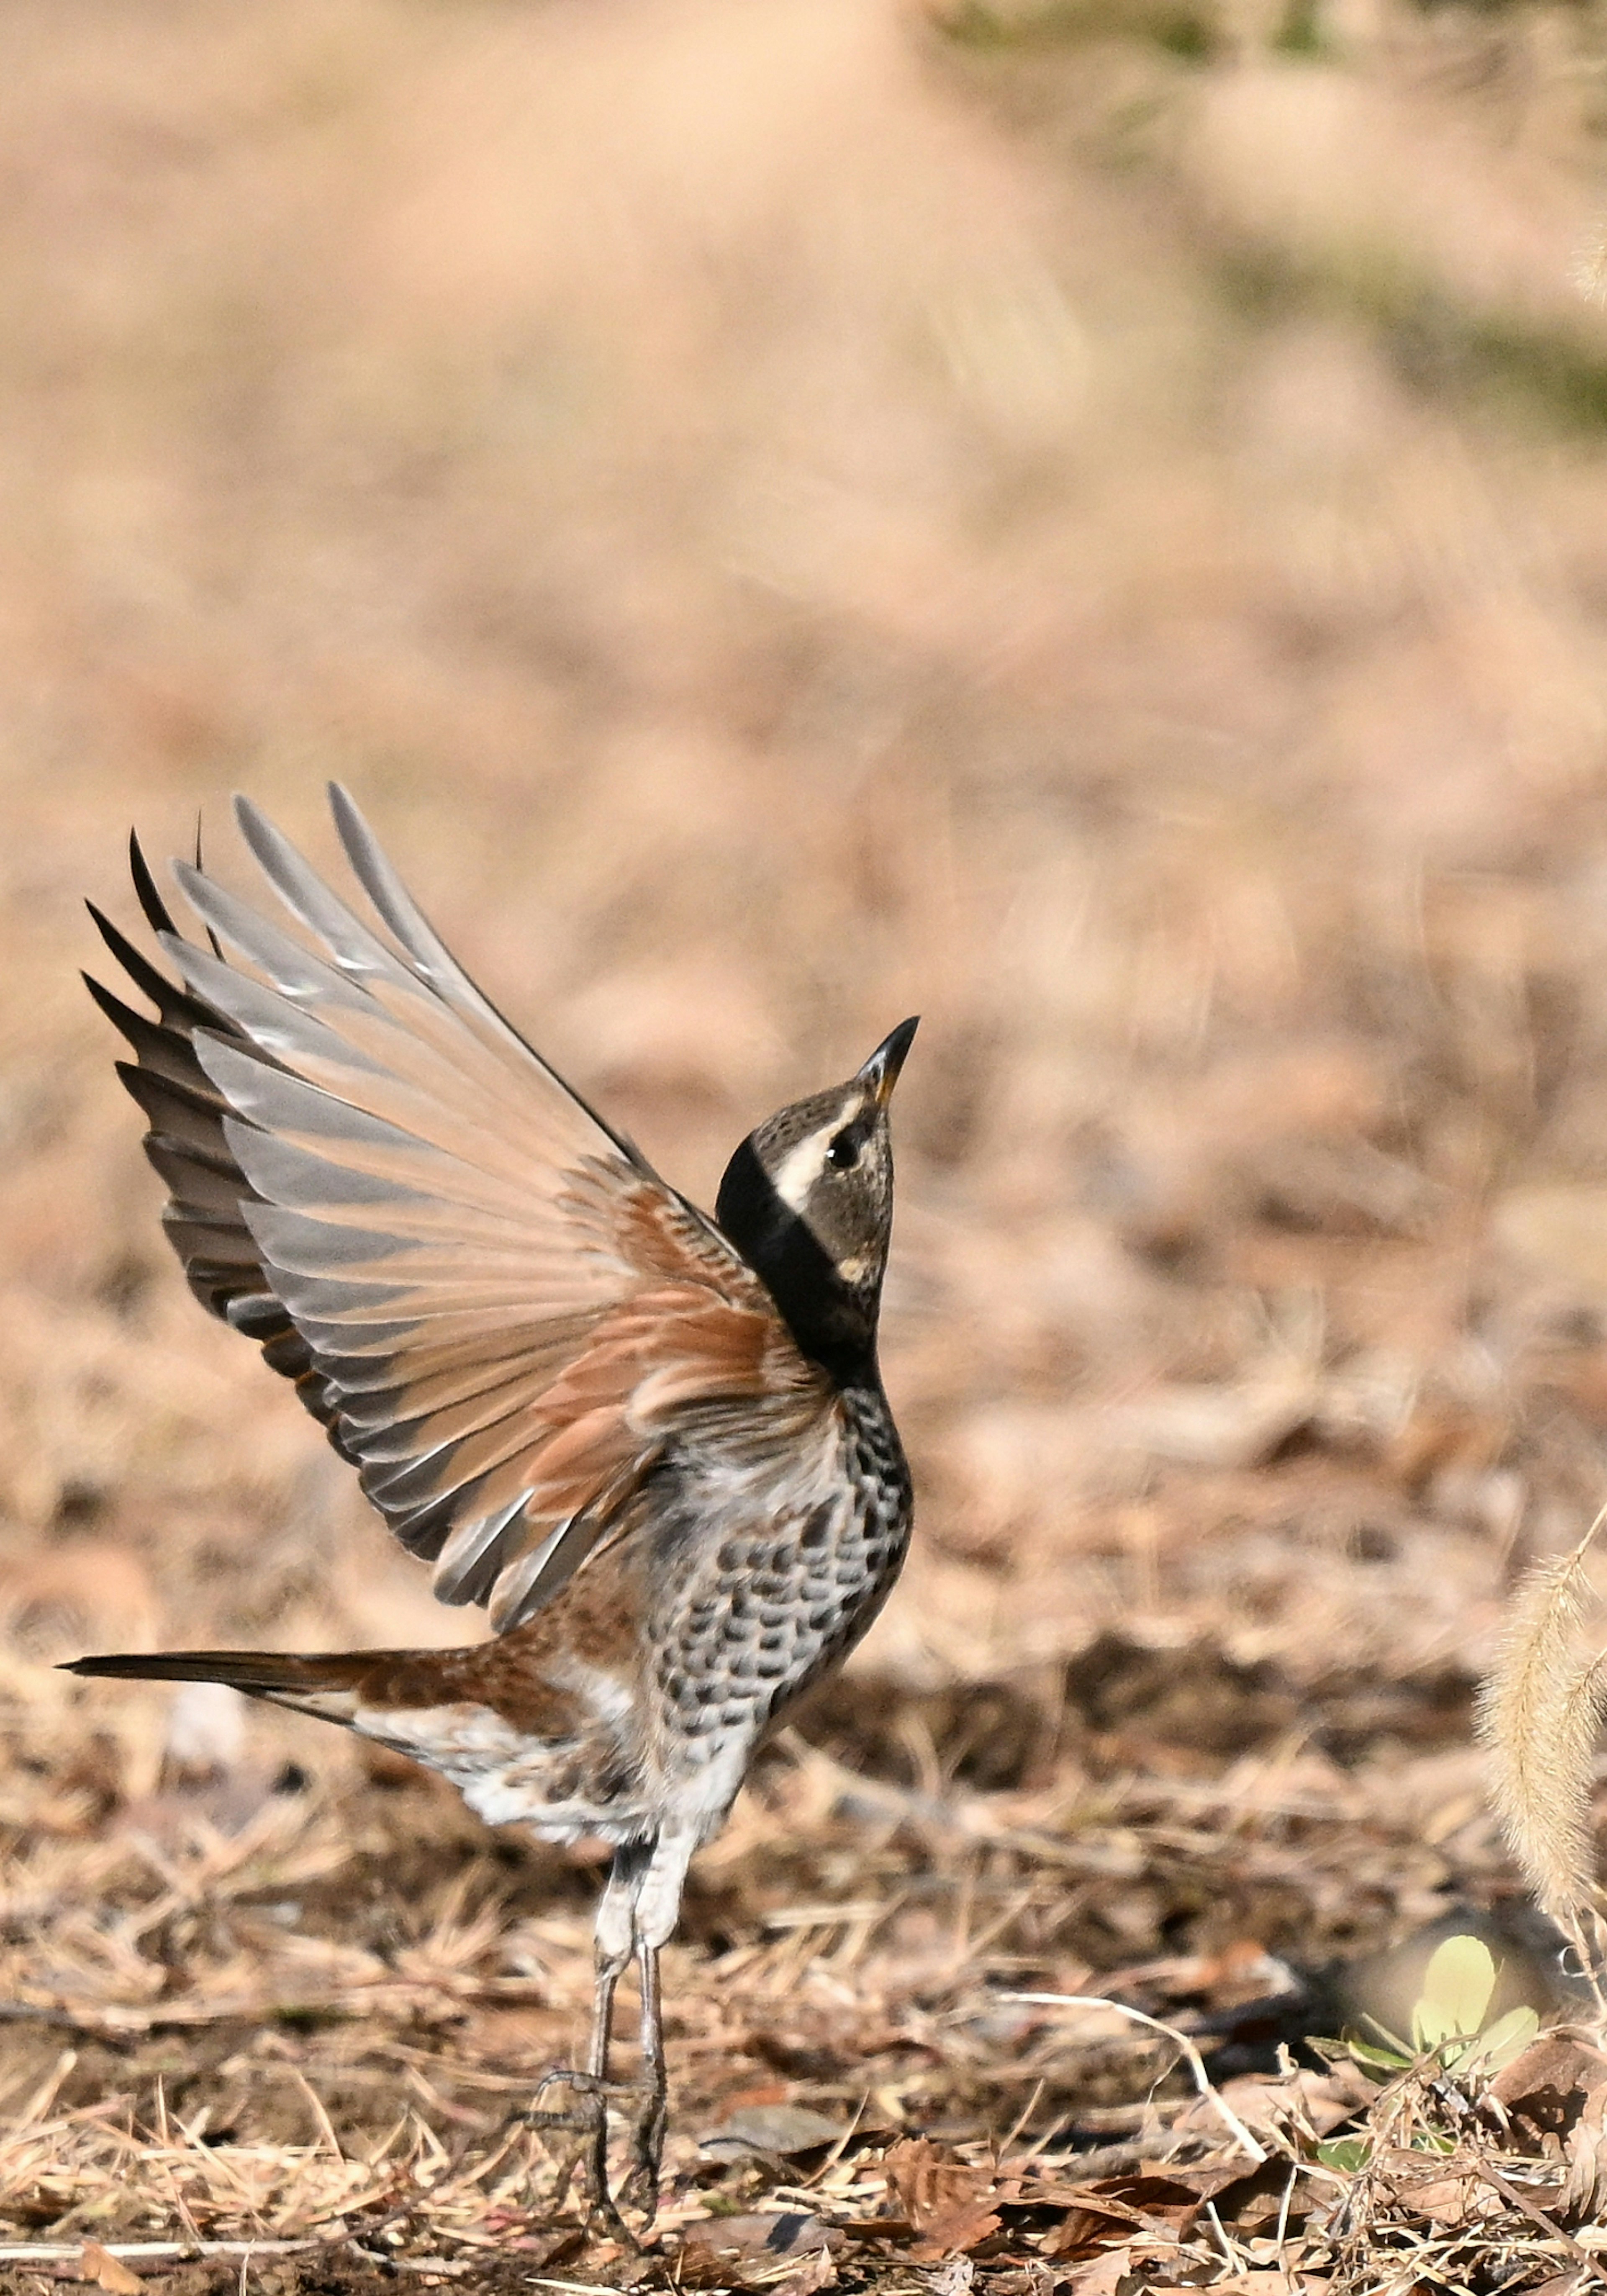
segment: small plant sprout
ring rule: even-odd
[[[1499,1970],[1487,1945],[1476,1936],[1457,1933],[1441,1942],[1424,1969],[1422,1991],[1412,2010],[1409,2043],[1368,2019],[1382,2038],[1378,2045],[1349,2038],[1344,2046],[1362,2066],[1394,2075],[1431,2058],[1438,2071],[1455,2077],[1490,2077],[1518,2055],[1538,2031],[1538,2014],[1530,2005],[1520,2005],[1486,2025],[1484,2021],[1496,1988]]]
[[[1437,2095],[1455,2112],[1461,2109],[1447,2083],[1480,2087],[1521,2053],[1538,2031],[1538,2013],[1523,2004],[1485,2023],[1500,1972],[1488,1946],[1476,1936],[1456,1933],[1439,1945],[1424,1969],[1421,1992],[1411,2011],[1409,2041],[1367,2018],[1379,2039],[1373,2043],[1349,2034],[1342,2042],[1320,2045],[1328,2055],[1348,2054],[1357,2066],[1382,2082],[1365,2130],[1328,2138],[1316,2146],[1316,2159],[1324,2168],[1355,2177],[1369,2165],[1380,2146],[1382,2127],[1394,2126],[1394,2141],[1408,2152],[1454,2154],[1457,2139],[1432,2119],[1400,2106]],[[1389,2099],[1396,2100],[1393,2112],[1384,2109]]]

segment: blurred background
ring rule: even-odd
[[[225,800],[244,786],[328,865],[324,780],[347,780],[454,945],[550,1055],[704,1201],[734,1142],[775,1104],[843,1072],[906,1010],[926,1019],[899,1100],[900,1219],[886,1357],[922,1485],[922,1538],[880,1657],[931,1677],[1067,1653],[1115,1617],[1307,1654],[1472,1655],[1516,1549],[1555,1545],[1596,1502],[1607,1346],[1607,317],[1577,287],[1598,225],[1607,20],[1579,6],[978,4],[931,13],[876,0],[634,0],[627,5],[297,0],[271,12],[54,0],[11,12],[0,223],[0,671],[6,685],[0,1503],[20,1646],[262,1632],[322,1642],[473,1631],[431,1604],[283,1389],[188,1300],[155,1226],[160,1193],[76,968],[98,957],[83,894],[129,921],[123,835],[239,866]]]
[[[99,961],[83,895],[131,922],[122,841],[131,821],[159,857],[193,841],[243,885],[225,800],[243,786],[327,865],[326,777],[348,782],[447,939],[528,1035],[705,1202],[732,1145],[775,1105],[847,1071],[906,1012],[925,1017],[896,1106],[900,1194],[884,1367],[919,1480],[919,1538],[904,1586],[855,1666],[860,1718],[906,1697],[905,1772],[1016,1784],[1062,1758],[1189,1767],[1274,1741],[1326,1761],[1465,1736],[1468,1691],[1516,1568],[1575,1538],[1601,1499],[1607,1419],[1607,316],[1587,291],[1606,202],[1607,17],[1599,6],[1343,0],[304,0],[250,11],[193,0],[11,0],[0,105],[0,677],[4,682],[0,1144],[0,1597],[12,1832],[58,1857],[158,1787],[166,1694],[63,1683],[48,1663],[86,1649],[229,1639],[316,1647],[471,1635],[480,1616],[437,1609],[285,1389],[191,1302],[156,1226],[160,1193],[76,968]],[[336,1733],[253,1715],[249,1727],[337,1786],[359,1757]],[[1000,1702],[951,1759],[943,1698],[985,1682]],[[1439,1797],[1440,1838],[1482,1822],[1466,1763]]]

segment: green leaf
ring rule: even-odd
[[[1522,2005],[1506,2013],[1447,2060],[1447,2070],[1459,2073],[1477,2065],[1494,2074],[1516,2059],[1539,2030],[1539,2015],[1531,2006]]]
[[[1377,2069],[1393,2074],[1406,2069],[1413,2061],[1411,2054],[1404,2050],[1381,2047],[1351,2038],[1346,2045],[1348,2053],[1358,2064]]]
[[[1316,2158],[1323,2166],[1348,2174],[1355,2174],[1365,2166],[1371,2153],[1372,2139],[1365,2136],[1350,2136],[1328,2139],[1319,2143],[1316,2148]]]
[[[1477,1937],[1463,1934],[1446,1939],[1431,1957],[1423,1974],[1423,1990],[1412,2013],[1412,2038],[1419,2051],[1435,2049],[1448,2039],[1478,2036],[1496,1986],[1496,1966],[1488,1948]]]

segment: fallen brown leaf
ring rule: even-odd
[[[1476,2175],[1470,2173],[1396,2186],[1396,2202],[1414,2215],[1452,2229],[1459,2228],[1478,2210],[1476,2203],[1491,2198]]]
[[[1069,2284],[1078,2296],[1117,2296],[1122,2282],[1135,2271],[1136,2264],[1131,2242],[1125,2241],[1110,2249],[1094,2261],[1073,2271]]]
[[[733,2272],[731,2257],[720,2258],[708,2243],[701,2239],[688,2238],[681,2245],[676,2259],[676,2281],[680,2287],[697,2289],[731,2286],[741,2279],[742,2275]]]
[[[1016,2196],[1020,2184],[996,2185],[989,2170],[954,2161],[928,2138],[900,2140],[886,2155],[882,2168],[890,2192],[898,2200],[919,2240],[911,2255],[917,2261],[935,2261],[974,2249],[998,2229],[1001,2221],[992,2202]]]
[[[1541,2034],[1492,2084],[1489,2094],[1505,2110],[1514,2136],[1525,2149],[1554,2156],[1562,2152],[1569,2161],[1569,2175],[1561,2197],[1564,2214],[1580,2221],[1593,2218],[1607,2182],[1607,2054],[1565,2031]]]
[[[807,2255],[797,2269],[773,2284],[783,2296],[816,2296],[816,2292],[833,2286],[838,2277],[836,2263],[831,2249],[823,2244]]]
[[[717,2254],[763,2259],[770,2262],[801,2258],[840,2244],[844,2235],[813,2214],[795,2210],[733,2216],[695,2225],[688,2229],[687,2239],[709,2246]]]
[[[780,2102],[748,2103],[731,2112],[720,2125],[700,2140],[702,2148],[717,2155],[753,2152],[787,2158],[834,2144],[843,2133],[840,2124],[813,2110]]]
[[[99,2243],[86,2241],[82,2249],[78,2278],[90,2280],[111,2296],[142,2296],[143,2283],[131,2268]]]

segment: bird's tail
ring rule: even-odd
[[[196,1651],[162,1653],[112,1654],[88,1657],[66,1664],[62,1669],[78,1676],[223,1683],[246,1694],[337,1722],[349,1723],[356,1714],[365,1679],[376,1659],[392,1654],[371,1652],[326,1656],[258,1652]]]
[[[321,1654],[224,1651],[112,1654],[79,1659],[64,1669],[78,1676],[222,1683],[254,1698],[347,1726],[439,1772],[460,1787],[472,1809],[493,1822],[521,1820],[557,1840],[600,1831],[619,1841],[656,1830],[658,1818],[643,1800],[639,1753],[621,1726],[619,1684],[599,1673],[600,1689],[548,1679],[529,1656],[530,1627],[507,1637],[459,1646]]]

